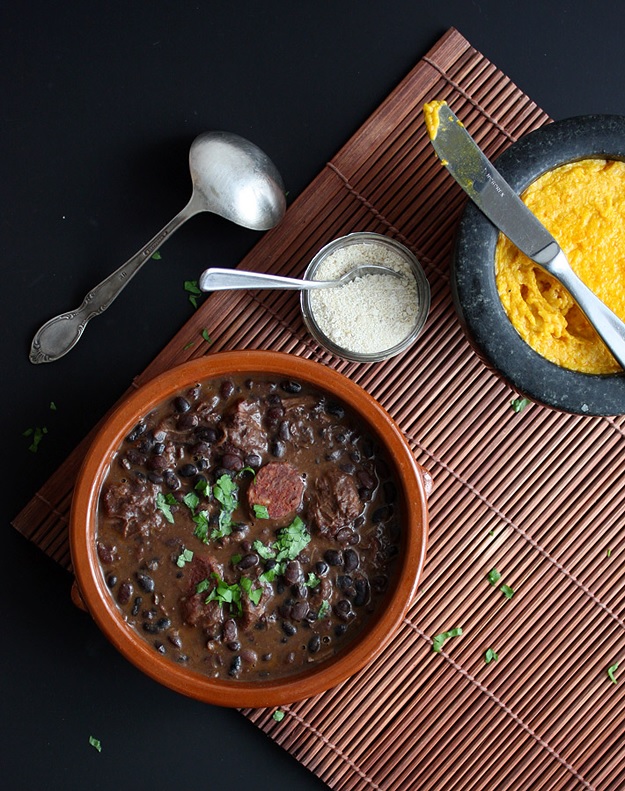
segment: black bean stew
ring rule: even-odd
[[[334,654],[367,623],[383,596],[399,546],[400,522],[396,489],[387,460],[371,436],[348,409],[328,395],[295,381],[273,380],[263,375],[201,382],[158,407],[138,423],[119,448],[102,488],[98,512],[97,549],[103,576],[127,624],[151,643],[156,652],[209,676],[253,681],[289,675]]]

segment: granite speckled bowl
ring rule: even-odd
[[[106,636],[123,655],[151,678],[178,692],[207,703],[235,707],[268,707],[292,702],[318,694],[340,683],[364,667],[382,652],[401,623],[416,591],[425,559],[428,525],[427,504],[430,476],[417,464],[407,441],[392,419],[376,400],[358,385],[333,369],[312,361],[277,352],[255,351],[237,351],[213,354],[178,366],[148,382],[124,400],[103,423],[86,455],[75,486],[70,519],[70,543],[78,597]],[[297,379],[332,395],[350,407],[386,449],[388,457],[393,462],[403,517],[401,546],[394,574],[383,602],[364,630],[334,656],[296,674],[257,682],[215,679],[190,670],[160,655],[125,622],[106,585],[96,552],[96,516],[101,487],[112,458],[122,440],[142,417],[163,401],[196,382],[233,374],[260,373]]]
[[[470,342],[485,364],[509,383],[516,391],[541,404],[566,412],[589,415],[617,415],[625,413],[625,374],[599,375],[584,374],[565,369],[543,358],[522,339],[508,319],[497,292],[494,262],[495,249],[499,232],[473,203],[469,201],[459,224],[452,264],[452,293],[458,316]],[[610,115],[590,115],[567,119],[549,124],[525,136],[510,146],[494,163],[501,174],[519,195],[543,173],[566,163],[589,158],[625,160],[625,117]]]

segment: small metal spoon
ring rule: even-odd
[[[217,268],[209,268],[202,273],[199,280],[199,288],[203,291],[212,291],[242,289],[269,289],[308,290],[339,287],[346,284],[359,277],[366,275],[388,275],[394,277],[402,277],[401,273],[382,265],[372,264],[370,265],[360,265],[345,273],[339,279],[330,281],[318,280],[299,279],[269,274],[258,273],[233,269]]]
[[[282,180],[273,162],[256,146],[249,141],[233,133],[215,131],[202,134],[193,141],[189,155],[189,164],[193,185],[192,195],[187,205],[142,248],[119,268],[88,293],[79,308],[59,315],[46,322],[37,332],[32,341],[29,358],[32,363],[52,362],[71,350],[80,338],[89,320],[105,311],[131,279],[174,232],[187,220],[198,213],[206,211],[214,213],[244,227],[261,231],[270,229],[282,219],[287,208]]]

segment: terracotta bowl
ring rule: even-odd
[[[427,508],[428,475],[418,466],[402,433],[384,409],[360,387],[336,371],[320,364],[286,354],[260,351],[237,351],[211,355],[181,365],[153,379],[123,401],[103,424],[86,455],[76,483],[71,513],[70,530],[71,550],[78,592],[86,608],[106,636],[126,658],[153,679],[178,692],[211,704],[235,707],[269,707],[308,698],[337,685],[360,670],[382,652],[399,626],[415,594],[425,559],[428,521]],[[403,517],[402,546],[385,598],[365,630],[331,658],[295,675],[259,682],[214,679],[192,671],[161,656],[125,623],[104,580],[96,550],[96,516],[100,491],[113,455],[123,439],[142,417],[163,401],[186,386],[196,382],[230,374],[260,373],[294,378],[330,393],[347,405],[366,423],[385,447],[394,466]]]
[[[507,317],[497,290],[494,258],[499,232],[473,203],[468,201],[459,225],[452,263],[452,292],[457,313],[470,342],[483,361],[514,388],[534,401],[561,411],[584,415],[619,415],[625,413],[625,376],[621,373],[606,375],[585,374],[563,368],[542,357],[523,340]],[[625,116],[592,115],[571,118],[546,125],[515,142],[494,161],[497,169],[519,195],[534,181],[549,170],[574,161],[591,158],[625,160]]]

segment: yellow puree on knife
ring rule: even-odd
[[[575,272],[593,292],[625,321],[625,162],[587,159],[559,167],[546,173],[529,186],[522,196],[523,201],[556,238]],[[524,340],[536,351],[549,360],[565,368],[592,374],[605,374],[620,371],[619,366],[563,286],[522,254],[507,238],[500,234],[495,253],[496,276],[498,292],[509,319]]]

